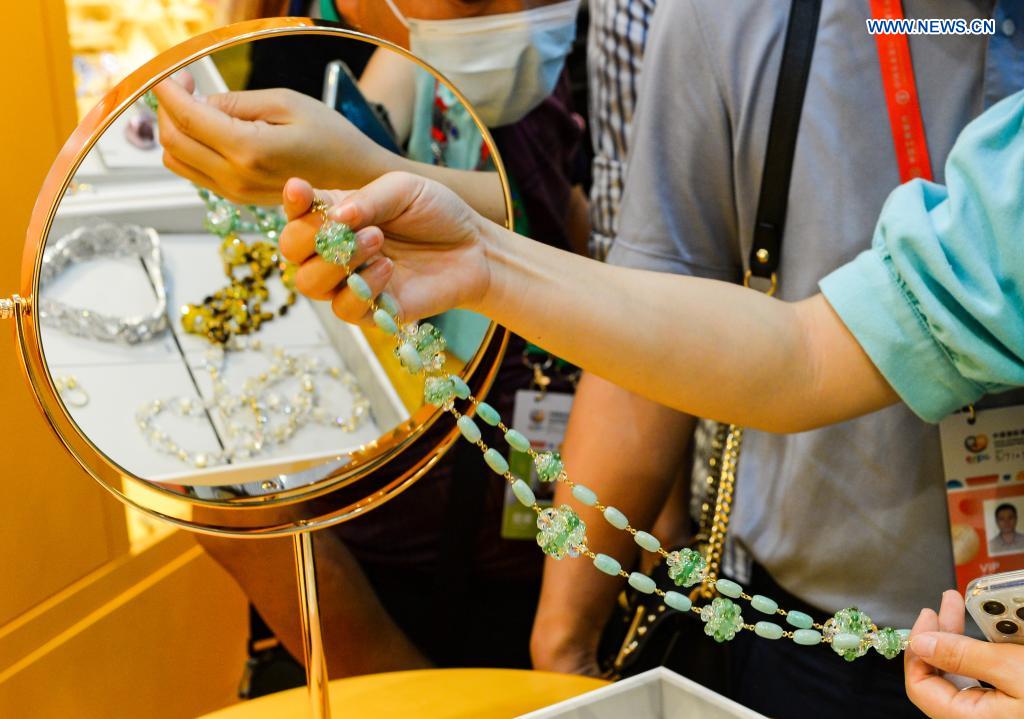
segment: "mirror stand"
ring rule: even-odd
[[[312,531],[308,530],[293,534],[293,544],[297,577],[304,653],[310,708],[310,716],[314,719],[331,719],[327,663],[324,650],[318,598]]]

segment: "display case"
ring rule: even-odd
[[[763,715],[757,713],[663,667],[659,667],[638,675],[540,710],[523,715],[519,719],[643,719],[766,719]]]

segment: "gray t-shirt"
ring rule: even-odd
[[[739,281],[749,253],[766,141],[789,5],[781,0],[674,0],[659,3],[652,25],[636,115],[619,232],[608,262],[639,268]],[[855,604],[881,625],[910,627],[921,607],[935,605],[942,591],[955,585],[937,428],[920,421],[906,407],[897,406],[838,426],[788,436],[749,431],[744,441],[731,533],[788,591],[829,612]],[[780,272],[780,297],[794,301],[816,293],[819,280],[869,247],[874,225],[886,196],[899,180],[874,39],[867,34],[868,0],[825,0],[797,143]],[[983,36],[913,36],[910,42],[933,170],[940,181],[945,158],[962,127],[982,110],[987,38]],[[967,0],[904,0],[908,17],[991,17],[992,3]]]

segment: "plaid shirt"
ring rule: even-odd
[[[657,0],[590,0],[590,29],[588,39],[588,67],[590,91],[590,119],[592,140],[595,153],[591,194],[591,228],[590,253],[594,258],[603,260],[617,235],[619,207],[623,188],[630,126],[636,104],[638,81],[647,40],[649,25]]]

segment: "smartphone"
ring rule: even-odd
[[[383,107],[369,102],[362,93],[353,74],[347,64],[340,60],[334,60],[327,65],[324,81],[323,102],[339,112],[363,133],[379,145],[396,154],[402,153],[394,131]]]
[[[967,610],[989,640],[993,642],[1024,644],[1024,569],[981,577],[971,581],[968,585],[965,597]]]

